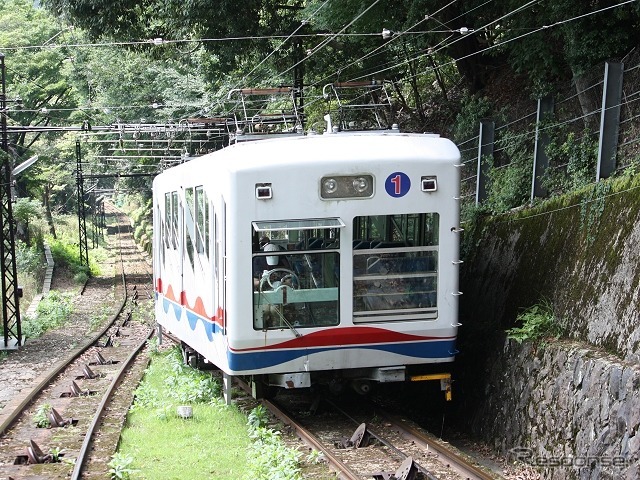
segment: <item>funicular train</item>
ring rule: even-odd
[[[157,322],[181,340],[187,360],[210,362],[223,371],[226,379],[240,375],[250,379],[257,397],[274,387],[295,388],[326,385],[336,392],[347,386],[366,394],[374,383],[437,379],[450,397],[450,376],[446,366],[456,355],[459,252],[459,151],[451,141],[432,134],[406,134],[396,129],[372,132],[338,132],[238,143],[164,171],[154,179],[154,278]]]

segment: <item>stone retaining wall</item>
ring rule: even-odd
[[[640,368],[636,365],[622,363],[615,357],[569,342],[552,343],[543,348],[507,340],[498,362],[490,368],[486,392],[488,400],[478,409],[474,427],[493,442],[495,449],[512,458],[539,465],[543,479],[575,478],[599,480],[604,478],[627,479],[640,479]]]
[[[598,196],[591,190],[534,211],[521,212],[484,221],[465,239],[472,248],[466,258],[461,278],[462,299],[461,304],[460,354],[457,363],[460,394],[463,398],[460,413],[474,432],[504,453],[520,448],[531,459],[572,462],[572,466],[545,468],[543,478],[640,478],[640,246],[640,178],[620,180],[612,188],[599,190]],[[526,343],[521,346],[506,337],[504,330],[513,326],[520,310],[543,301],[551,301],[559,323],[566,331],[565,340],[550,343],[544,348]],[[588,466],[575,465],[588,460]]]

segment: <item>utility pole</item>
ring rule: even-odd
[[[11,165],[8,144],[6,84],[5,55],[0,53],[0,71],[1,80],[0,103],[1,154],[0,193],[0,240],[1,276],[3,331],[2,345],[0,343],[0,350],[17,348],[22,345],[22,337],[19,304],[19,299],[21,291],[17,284],[17,271],[15,253],[15,240],[14,223],[12,210],[11,185]]]
[[[295,56],[294,60],[295,64],[293,72],[294,78],[293,82],[294,92],[294,106],[299,116],[302,123],[301,126],[304,129],[305,118],[304,113],[304,98],[303,94],[304,82],[304,53],[302,41],[301,39],[297,39],[294,48]]]

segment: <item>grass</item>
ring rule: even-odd
[[[69,318],[73,310],[72,300],[70,294],[62,293],[52,290],[47,295],[43,297],[36,309],[36,314],[34,318],[23,316],[21,323],[22,329],[22,333],[25,337],[33,339],[38,337],[49,330],[61,327]]]
[[[131,470],[131,478],[157,480],[169,479],[214,480],[247,478],[247,450],[251,442],[248,433],[246,416],[234,406],[226,407],[219,396],[219,387],[212,384],[209,375],[180,365],[180,356],[173,351],[168,354],[155,355],[142,383],[136,392],[136,402],[128,417],[127,425],[122,434],[117,458],[128,460],[114,462],[118,464],[126,463],[126,470]],[[177,416],[177,405],[190,404],[193,409],[193,419],[183,419]],[[114,478],[127,478],[127,474],[118,476],[112,474]]]
[[[51,252],[57,266],[64,265],[70,270],[76,283],[80,284],[84,283],[89,276],[100,276],[100,265],[105,259],[107,254],[103,247],[93,248],[88,248],[89,260],[89,266],[80,264],[80,253],[78,235],[78,226],[77,217],[69,215],[56,216],[56,222],[57,238],[47,237],[47,241],[50,246]],[[88,239],[88,245],[92,242]]]

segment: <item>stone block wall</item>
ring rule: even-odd
[[[541,348],[527,343],[520,345],[512,340],[506,340],[498,362],[493,365],[488,374],[489,382],[486,387],[486,400],[476,413],[474,427],[493,443],[494,448],[513,459],[518,459],[538,466],[544,479],[601,479],[605,478],[626,479],[640,478],[640,372],[636,365],[621,362],[614,356],[592,350],[573,342],[556,342]]]
[[[640,268],[640,178],[626,178],[588,189],[570,198],[547,202],[544,206],[481,221],[475,229],[467,229],[465,262],[461,277],[461,306],[460,353],[457,364],[458,391],[462,399],[460,414],[475,433],[504,453],[512,451],[540,464],[546,461],[571,462],[563,466],[544,467],[544,478],[639,478],[640,452]],[[519,311],[543,301],[551,301],[558,321],[565,331],[563,340],[545,345],[519,344],[505,338],[505,329],[513,327]]]

